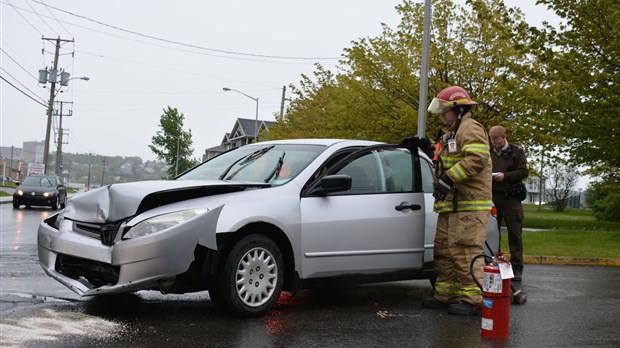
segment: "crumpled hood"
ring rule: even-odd
[[[77,221],[97,223],[115,222],[159,206],[185,200],[213,195],[240,191],[250,188],[270,187],[270,184],[229,182],[217,180],[193,181],[160,180],[115,184],[106,186],[74,196],[69,200],[63,213],[66,218]]]

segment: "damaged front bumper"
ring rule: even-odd
[[[163,285],[178,275],[187,271],[194,259],[194,251],[199,244],[209,249],[216,250],[216,226],[222,207],[220,206],[192,219],[159,232],[132,239],[118,239],[111,245],[105,245],[100,238],[77,233],[74,222],[66,221],[56,228],[54,222],[58,215],[44,221],[40,225],[38,231],[38,253],[40,264],[47,274],[81,296],[124,293],[142,290],[161,290]]]

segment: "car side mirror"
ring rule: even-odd
[[[346,191],[351,189],[352,182],[352,178],[348,175],[342,174],[336,175],[330,175],[323,177],[315,187],[310,193],[312,195],[325,195],[330,193]]]

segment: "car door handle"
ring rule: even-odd
[[[415,204],[409,204],[405,202],[402,202],[402,203],[396,206],[395,208],[397,211],[401,211],[407,209],[416,210],[420,210],[422,209],[421,205]]]

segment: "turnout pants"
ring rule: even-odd
[[[454,212],[440,213],[438,218],[434,249],[434,259],[437,276],[435,287],[435,298],[439,301],[447,303],[458,303],[462,301],[478,306],[482,306],[482,294],[480,289],[474,281],[470,272],[470,264],[473,257],[482,253],[484,244],[489,216],[489,211],[465,211],[463,212]],[[474,267],[474,272],[478,280],[482,285],[484,262],[483,258],[478,258]]]

